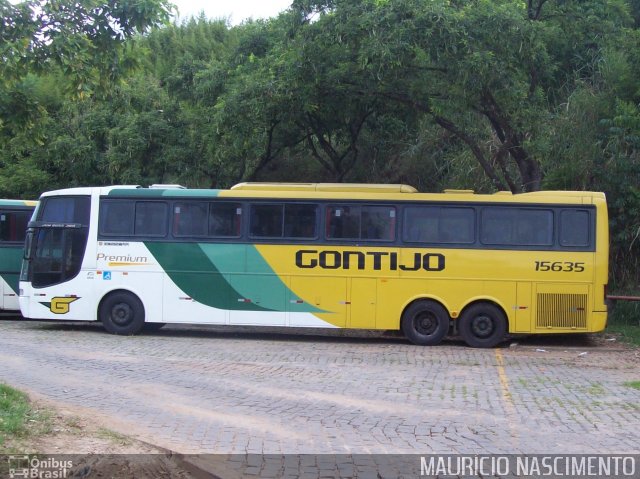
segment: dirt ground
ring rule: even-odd
[[[41,398],[35,399],[31,398],[32,409],[37,419],[31,419],[27,426],[28,432],[22,437],[10,440],[0,447],[0,454],[12,457],[28,458],[29,462],[36,458],[40,461],[46,461],[53,457],[59,462],[70,461],[71,466],[65,477],[92,478],[192,478],[215,477],[207,474],[185,462],[183,456],[113,431],[106,427],[103,419],[90,416],[86,412],[57,407],[52,403]],[[1,463],[0,468],[0,476],[4,477],[9,471],[6,463]],[[56,468],[44,467],[45,471],[55,472]]]

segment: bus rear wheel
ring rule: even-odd
[[[99,317],[105,329],[110,333],[120,335],[132,335],[138,333],[143,327],[145,323],[145,313],[143,305],[139,298],[133,294],[125,291],[121,291],[110,294],[102,301],[99,311]]]
[[[429,346],[439,344],[448,332],[450,319],[449,315],[444,307],[435,301],[425,300],[421,300],[413,303],[403,312],[401,323],[401,328],[405,336],[414,344]]]
[[[489,303],[479,303],[471,306],[463,311],[458,322],[458,329],[461,336],[468,345],[475,348],[491,348],[503,341],[507,330],[507,321],[504,312],[498,307]]]

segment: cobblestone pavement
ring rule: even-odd
[[[168,327],[156,333],[132,337],[118,337],[107,334],[96,324],[61,324],[0,320],[0,380],[66,407],[108,420],[110,428],[182,453],[346,454],[541,453],[638,453],[640,441],[640,392],[624,383],[640,380],[639,351],[591,337],[542,338],[518,340],[518,346],[486,350],[472,349],[452,340],[437,347],[416,347],[399,338],[342,336],[294,335],[288,330],[268,330]]]

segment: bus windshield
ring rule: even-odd
[[[80,270],[86,246],[89,223],[89,216],[90,196],[82,197],[54,197],[46,199],[39,209],[35,221],[31,223],[25,243],[25,259],[21,276],[23,281],[30,281],[34,287],[45,287],[66,281],[76,276]]]

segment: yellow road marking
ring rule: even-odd
[[[501,351],[498,349],[494,349],[497,362],[497,369],[499,378],[501,385],[503,398],[505,399],[505,403],[510,407],[513,408],[512,396],[509,388],[508,379],[505,371],[504,364],[504,360]]]
[[[516,443],[519,447],[520,439],[515,427],[517,418],[515,407],[513,401],[513,396],[510,390],[508,378],[507,379],[504,363],[504,359],[501,350],[496,348],[494,350],[497,363],[497,371],[500,382],[502,395],[505,406],[505,419],[507,422],[511,436],[516,440]]]

